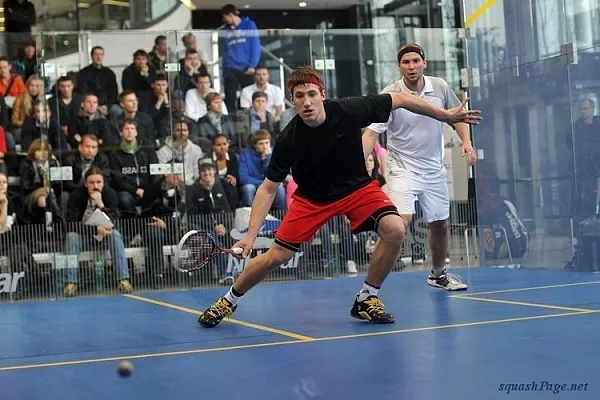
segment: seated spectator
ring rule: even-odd
[[[60,166],[56,158],[45,140],[41,139],[35,139],[28,149],[26,159],[22,160],[19,171],[20,187],[20,197],[24,201],[18,212],[19,220],[24,223],[29,224],[39,224],[44,222],[48,225],[56,219],[60,222],[64,214],[60,211],[59,200],[62,190],[62,182],[58,181],[50,182],[50,168]]]
[[[185,99],[187,91],[196,88],[195,77],[197,75],[204,75],[208,76],[208,80],[210,83],[210,75],[208,72],[207,66],[203,63],[199,54],[195,49],[188,49],[183,60],[181,70],[173,80],[173,84],[171,92],[174,97]]]
[[[206,54],[203,55],[199,49],[198,51],[197,44],[197,39],[192,32],[188,32],[182,36],[181,40],[184,47],[184,50],[175,55],[179,58],[180,70],[183,70],[185,66],[185,61],[186,61],[185,57],[189,50],[197,51],[199,60],[202,64],[207,65],[206,58]]]
[[[155,75],[152,79],[151,90],[140,95],[139,102],[139,111],[147,115],[152,119],[155,129],[158,131],[163,120],[169,120],[170,107],[169,106],[168,84],[166,75]]]
[[[120,107],[116,108],[119,111],[111,110],[110,120],[112,129],[111,143],[120,143],[120,128],[124,119],[132,119],[136,121],[137,128],[137,132],[142,142],[153,147],[155,146],[157,137],[152,119],[146,114],[138,110],[139,105],[137,96],[133,91],[125,90],[119,95]]]
[[[31,42],[24,45],[20,52],[18,57],[13,60],[12,65],[12,71],[18,74],[22,77],[23,81],[25,81],[32,75],[38,75],[38,61],[36,55],[36,50],[35,43]]]
[[[266,110],[267,96],[264,92],[255,92],[252,96],[252,107],[248,110],[242,110],[238,112],[237,127],[237,132],[239,136],[240,143],[242,147],[247,147],[249,138],[251,135],[260,130],[265,130],[270,133],[272,143],[275,143],[278,133],[278,128],[274,117],[270,112]]]
[[[206,73],[201,73],[195,76],[195,80],[196,88],[188,90],[185,95],[185,115],[194,121],[198,121],[202,117],[207,114],[207,105],[205,101],[205,98],[208,93],[216,92],[216,90],[210,86],[210,76]],[[223,103],[221,113],[227,116],[228,112],[225,103]]]
[[[272,150],[271,143],[271,136],[269,132],[265,130],[260,130],[251,136],[251,145],[240,153],[239,168],[239,180],[241,195],[241,205],[247,207],[251,207],[257,189],[263,182],[266,169],[271,159]],[[286,205],[285,190],[283,185],[279,185],[273,204],[273,209],[286,210]]]
[[[65,297],[74,297],[77,288],[79,256],[85,248],[97,249],[98,247],[111,249],[113,265],[119,280],[119,290],[124,293],[130,293],[134,290],[129,280],[130,276],[125,251],[124,242],[121,234],[114,226],[117,221],[117,197],[115,192],[104,183],[103,171],[92,166],[84,175],[84,185],[80,186],[70,195],[66,217],[69,224],[66,239],[65,250],[68,255],[76,255],[77,261],[74,268],[67,268],[64,291]],[[106,223],[94,226],[86,225],[88,220],[96,210],[100,210],[106,218]]]
[[[112,105],[117,104],[118,98],[118,86],[115,73],[109,68],[103,65],[103,61],[105,54],[104,49],[100,46],[94,46],[91,51],[92,63],[81,70],[78,75],[76,85],[76,92],[81,95],[94,94],[98,97],[98,110],[105,116],[107,116]]]
[[[25,84],[23,78],[18,74],[12,71],[12,65],[7,57],[0,57],[0,96],[3,97],[8,107],[12,108],[17,97],[25,91]],[[9,127],[5,126],[5,130]]]
[[[73,94],[74,83],[71,77],[63,76],[58,79],[57,86],[57,93],[48,100],[48,104],[53,115],[58,119],[61,128],[65,136],[68,136],[68,129],[69,121],[73,120],[78,115],[81,108],[81,100],[79,96]]]
[[[67,140],[72,149],[77,148],[81,142],[83,136],[91,134],[95,135],[98,139],[98,143],[104,147],[113,145],[118,145],[119,140],[114,138],[110,130],[110,123],[99,110],[98,97],[94,94],[85,94],[81,102],[81,107],[78,113],[69,122],[68,135]]]
[[[264,66],[259,66],[255,71],[254,75],[255,83],[243,88],[240,95],[240,106],[242,109],[249,110],[252,106],[253,100],[252,95],[256,92],[264,92],[267,97],[266,110],[271,113],[276,121],[280,121],[281,114],[285,104],[284,99],[284,93],[281,88],[268,82],[269,80],[269,74],[268,69]]]
[[[212,161],[215,165],[217,173],[221,180],[223,185],[229,185],[237,191],[237,187],[239,179],[239,163],[237,155],[233,152],[229,150],[229,141],[227,137],[221,134],[217,134],[213,140]],[[237,208],[239,201],[236,201],[240,197],[236,195],[236,200],[231,206]]]
[[[198,120],[198,136],[190,138],[195,143],[200,145],[205,153],[209,153],[212,149],[212,145],[214,138],[218,135],[224,135],[230,143],[233,150],[239,149],[238,142],[235,130],[235,124],[231,116],[222,114],[224,103],[220,94],[216,92],[211,92],[206,95],[205,100],[207,107],[207,113]]]
[[[164,139],[172,135],[173,123],[179,121],[187,121],[190,132],[190,140],[194,141],[194,138],[198,138],[198,124],[185,116],[185,104],[184,100],[177,98],[172,98],[171,111],[170,118],[164,119],[161,122],[158,131],[158,140],[164,143]]]
[[[222,248],[228,248],[232,246],[233,242],[231,238],[227,233],[233,226],[234,216],[233,214],[234,210],[230,204],[230,199],[232,199],[237,195],[227,186],[222,186],[220,182],[216,177],[216,170],[215,166],[210,159],[204,159],[199,162],[200,178],[186,189],[186,206],[189,228],[212,233],[214,239]],[[227,255],[220,255],[216,257],[217,269],[218,270],[216,278],[220,277],[225,274],[227,259]]]
[[[35,267],[35,262],[27,245],[22,239],[24,232],[20,232],[19,228],[19,224],[15,224],[16,220],[16,212],[19,205],[18,199],[11,198],[8,193],[8,177],[4,172],[0,172],[0,254],[9,257],[10,273],[18,273],[25,272],[25,276],[20,281],[16,289],[16,293],[13,293],[13,299],[17,300],[26,296],[28,284],[23,280],[28,280],[29,269]],[[25,224],[20,226],[27,228]]]
[[[72,175],[72,180],[68,181],[63,181],[63,189],[67,194],[71,193],[84,184],[84,175],[91,167],[98,168],[103,172],[104,180],[104,184],[110,186],[111,177],[110,170],[109,160],[107,155],[98,151],[99,147],[99,141],[96,135],[88,134],[82,137],[81,141],[78,145],[78,151],[69,153],[63,160],[64,167],[71,167]],[[65,196],[66,200],[68,200],[68,196]]]
[[[146,92],[151,90],[151,78],[157,73],[148,63],[148,54],[143,50],[137,50],[133,55],[133,63],[128,66],[122,73],[122,85],[123,91],[129,90],[134,92],[138,98]]]
[[[135,120],[128,118],[123,121],[121,128],[121,146],[110,153],[109,160],[114,188],[117,192],[119,208],[122,217],[127,218],[138,216],[152,215],[152,210],[158,205],[162,205],[162,197],[160,180],[163,178],[159,175],[150,175],[150,164],[159,164],[155,151],[143,145],[143,139],[138,139],[137,124]]]
[[[159,75],[166,75],[167,71],[166,70],[167,57],[168,49],[166,36],[160,35],[155,38],[154,45],[152,51],[148,55],[148,65]]]
[[[178,121],[173,123],[173,136],[165,138],[165,145],[156,152],[159,164],[183,163],[184,169],[184,181],[185,185],[190,185],[199,177],[198,162],[204,155],[200,147],[188,140],[189,136],[189,129],[188,124],[184,121]]]
[[[33,115],[26,118],[23,124],[20,135],[20,140],[22,149],[28,149],[33,141],[42,137],[42,134],[47,137],[51,147],[61,152],[67,150],[67,139],[65,133],[61,130],[58,119],[54,116],[50,109],[49,105],[44,103],[39,99],[34,101],[33,108]]]
[[[44,96],[43,81],[38,78],[40,77],[33,75],[28,78],[25,85],[27,89],[17,97],[12,108],[12,117],[11,119],[13,132],[20,130],[26,118],[33,114],[33,107],[34,101],[38,99],[43,100]]]

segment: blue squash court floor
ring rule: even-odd
[[[103,399],[209,399],[295,400],[408,399],[431,400],[476,399],[600,399],[600,275],[542,270],[473,268],[453,270],[471,285],[467,292],[446,292],[426,285],[426,272],[393,273],[379,294],[397,321],[390,325],[373,325],[352,319],[348,312],[364,277],[298,282],[260,284],[243,298],[233,318],[212,329],[199,328],[197,314],[227,289],[223,288],[37,302],[12,303],[0,306],[0,400]],[[130,360],[135,368],[130,378],[120,378],[115,370],[120,360]]]

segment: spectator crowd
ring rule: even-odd
[[[222,9],[225,34],[222,46],[222,94],[214,89],[212,77],[191,33],[182,38],[185,52],[179,61],[179,72],[167,72],[167,42],[165,36],[156,36],[152,50],[139,49],[132,54],[130,63],[119,76],[103,62],[107,48],[97,45],[90,50],[91,63],[78,71],[71,71],[52,82],[39,72],[35,42],[25,43],[19,56],[13,59],[0,56],[0,202],[7,207],[0,214],[4,251],[18,240],[14,231],[21,227],[39,226],[41,236],[50,232],[58,241],[58,250],[77,256],[86,249],[104,244],[113,252],[112,261],[120,290],[129,294],[133,289],[123,249],[133,241],[151,248],[146,265],[157,282],[164,272],[162,245],[176,242],[184,229],[191,229],[195,215],[196,227],[215,233],[216,237],[226,242],[236,208],[251,206],[257,188],[261,183],[282,123],[281,118],[285,109],[284,90],[269,82],[269,70],[260,64],[261,48],[254,21],[240,16],[235,6],[229,5]],[[65,296],[75,296],[78,286],[78,268],[70,266],[62,278]],[[24,264],[11,262],[16,270],[26,267],[29,254],[39,238],[34,238],[17,256]],[[283,185],[273,205],[274,210],[286,210],[286,194]],[[147,224],[126,224],[128,220],[149,220]],[[99,225],[91,227],[85,224],[91,217]],[[96,213],[100,212],[104,220],[98,222]]]

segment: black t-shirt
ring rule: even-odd
[[[297,114],[278,136],[265,177],[274,182],[282,182],[291,170],[298,187],[295,193],[299,196],[314,202],[325,203],[336,201],[365,186],[372,181],[366,169],[360,129],[373,123],[386,122],[392,109],[392,100],[390,94],[383,94],[323,101],[327,120],[320,126],[315,128],[308,127]]]

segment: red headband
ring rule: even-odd
[[[290,91],[290,93],[293,93],[293,88],[299,85],[306,84],[314,84],[318,86],[320,90],[323,90],[323,83],[321,79],[317,77],[313,76],[311,76],[306,79],[302,83],[290,82],[288,87]]]

